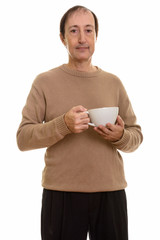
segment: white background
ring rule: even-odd
[[[0,98],[0,108],[1,112],[0,123],[0,142],[1,152],[0,165],[0,239],[7,240],[40,240],[40,217],[42,188],[41,183],[41,175],[44,165],[44,155],[45,149],[23,152],[19,151],[16,144],[16,134],[21,118],[21,112],[32,83],[36,75],[67,62],[67,53],[59,39],[59,22],[63,14],[71,7],[78,4],[88,7],[98,16],[100,29],[95,53],[93,59],[93,63],[106,71],[116,74],[123,82],[130,98],[139,123],[142,127],[144,138],[144,142],[136,152],[128,154],[123,154],[126,175],[128,186],[126,190],[128,199],[129,231],[130,240],[156,240],[160,239],[159,223],[160,205],[159,146],[159,137],[160,133],[159,126],[159,110],[160,98],[159,94],[160,66],[160,8],[157,0],[107,0],[103,1],[83,0],[79,1],[53,0],[6,0],[0,3],[0,62],[0,87],[1,91]]]

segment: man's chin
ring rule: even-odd
[[[77,56],[75,59],[75,60],[80,61],[87,61],[91,59],[91,56]]]

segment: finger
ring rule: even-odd
[[[89,117],[87,113],[85,112],[80,112],[79,115],[80,119],[88,118],[89,120]]]
[[[107,140],[109,140],[110,136],[109,134],[105,133],[100,129],[96,127],[93,129],[102,137]]]
[[[90,121],[90,117],[89,119],[88,114],[84,113],[75,113],[74,116],[75,114],[74,123],[75,125],[79,125],[88,124]]]
[[[107,134],[107,135],[111,133],[110,129],[109,129],[102,125],[100,125],[99,127],[98,125],[98,130],[103,134]]]
[[[110,131],[114,131],[116,126],[114,124],[108,123],[106,124],[106,128],[110,130]]]
[[[99,134],[104,136],[105,135],[103,131],[99,128],[98,127],[94,127],[94,130]]]
[[[87,124],[80,124],[82,125],[79,125],[75,128],[78,130],[83,131],[88,129],[89,127],[89,125]]]
[[[87,126],[90,121],[90,119],[88,118],[84,118],[80,120],[80,124],[83,124],[81,125],[86,124],[87,124]]]
[[[83,112],[88,110],[81,105],[79,105],[74,107],[73,106],[73,111],[77,113],[79,112]]]
[[[124,122],[120,116],[118,114],[117,121],[117,125],[121,125],[119,126],[124,127]]]

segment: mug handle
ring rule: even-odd
[[[97,126],[93,123],[88,123],[88,125],[95,127]]]
[[[93,123],[88,123],[88,125],[95,127],[97,126]],[[87,111],[84,112],[87,113],[89,116],[89,112]]]

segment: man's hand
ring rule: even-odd
[[[80,105],[80,106],[73,107],[72,109],[65,114],[64,119],[67,126],[73,134],[74,133],[80,133],[88,129],[88,124],[90,121],[90,120],[87,113],[84,111],[87,111],[87,109]]]
[[[124,127],[124,122],[120,116],[118,116],[117,119],[117,121],[115,125],[110,123],[106,124],[106,126],[104,126],[100,125],[100,126],[94,128],[95,131],[101,136],[105,139],[113,142],[120,140],[123,135]]]

